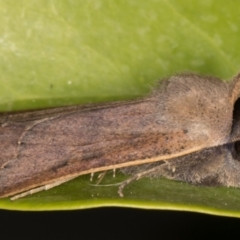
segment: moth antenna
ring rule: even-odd
[[[36,194],[34,193],[40,192],[44,190],[48,190],[52,188],[56,187],[71,180],[75,178],[76,177],[68,177],[68,178],[61,180],[56,181],[52,183],[48,184],[35,188],[29,190],[13,196],[9,199],[13,201],[24,197],[25,197],[29,195]]]

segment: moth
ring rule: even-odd
[[[133,175],[119,187],[119,195],[123,195],[122,191],[124,186],[134,180],[143,177],[164,177],[196,184],[219,185],[240,187],[240,159],[239,155],[240,143],[240,73],[229,82],[225,82],[213,77],[206,77],[193,74],[179,74],[159,82],[153,91],[145,97],[136,100],[94,105],[77,106],[17,113],[4,113],[0,115],[0,198],[11,196],[18,194],[16,198],[58,185],[81,175],[120,168],[122,172]]]

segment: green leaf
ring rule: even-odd
[[[127,178],[118,172],[114,179],[113,175],[110,171],[102,182],[98,186],[90,181],[90,176],[84,176],[53,189],[35,194],[13,202],[8,199],[1,200],[1,208],[8,209],[35,211],[52,210],[65,210],[89,208],[103,206],[110,206],[133,207],[149,209],[166,209],[192,211],[208,213],[212,214],[239,217],[240,215],[240,193],[239,189],[221,187],[217,188],[209,187],[201,187],[179,182],[162,179],[151,179],[147,178],[136,181],[126,186],[123,190],[124,197],[120,197],[118,193],[118,186],[115,186],[114,183],[120,183]]]
[[[7,111],[33,109],[91,102],[96,102],[134,98],[146,94],[156,80],[180,72],[189,71],[212,75],[226,79],[230,78],[237,73],[240,62],[239,45],[240,40],[239,27],[240,17],[238,9],[239,5],[237,1],[197,0],[190,3],[186,0],[133,0],[125,1],[97,0],[91,1],[57,0],[27,1],[29,0],[9,1],[0,0],[0,49],[1,55],[0,62],[1,82],[0,95],[0,111]],[[239,189],[223,188],[207,188],[161,179],[141,179],[125,187],[123,198],[119,197],[116,186],[92,186],[88,176],[83,176],[59,187],[12,202],[8,199],[0,199],[0,207],[6,209],[37,210],[74,209],[102,206],[125,206],[162,209],[173,209],[203,212],[221,215],[240,216]],[[120,182],[127,177],[120,174],[114,179],[109,173],[104,179],[104,183]]]

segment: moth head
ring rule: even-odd
[[[232,127],[230,137],[230,141],[233,142],[240,140],[240,74],[238,74],[233,80],[230,84],[229,91],[230,101],[230,105],[234,106],[233,107],[232,120]]]
[[[234,160],[239,162],[240,165],[240,141],[237,141],[233,143],[232,146],[232,156]]]

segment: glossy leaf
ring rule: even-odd
[[[103,0],[87,1],[61,0],[43,1],[12,0],[6,1],[0,0],[0,48],[1,56],[0,61],[1,83],[0,94],[0,111],[7,111],[33,109],[74,104],[135,98],[148,92],[156,80],[180,72],[189,71],[212,75],[226,79],[230,78],[238,72],[240,63],[239,46],[240,39],[239,30],[240,18],[237,1],[198,0],[190,3],[186,0],[139,0],[119,1]],[[0,207],[5,209],[38,210],[71,209],[101,206],[125,206],[162,209],[173,209],[204,212],[222,215],[240,216],[240,206],[237,200],[240,193],[239,189],[221,188],[207,188],[161,179],[141,179],[126,187],[124,198],[120,198],[117,192],[117,187],[110,187],[90,186],[89,176],[84,176],[51,190],[30,196],[14,202],[7,199],[0,200]],[[104,178],[104,183],[112,183],[113,179],[111,173]],[[119,173],[114,181],[118,182],[123,180],[124,176]]]

